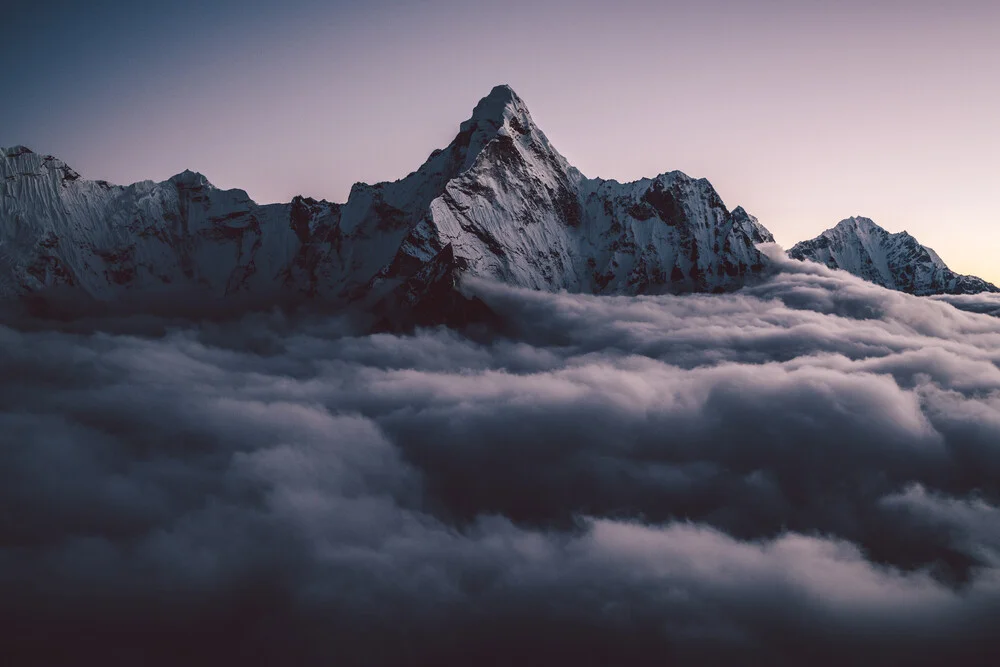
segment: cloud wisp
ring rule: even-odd
[[[821,267],[782,259],[784,272],[736,294],[618,298],[530,292],[475,281],[467,286],[512,324],[514,335],[478,342],[441,328],[409,336],[353,334],[341,321],[258,314],[231,323],[167,324],[153,336],[134,327],[85,332],[0,330],[0,622],[18,662],[43,664],[96,655],[113,664],[199,662],[383,664],[710,664],[769,659],[779,664],[983,664],[1000,649],[995,633],[1000,595],[1000,318],[886,290]]]

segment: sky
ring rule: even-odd
[[[245,189],[257,202],[287,201],[296,193],[343,202],[353,182],[394,180],[417,168],[434,148],[446,146],[479,98],[500,82],[514,87],[552,142],[583,174],[625,181],[676,169],[710,180],[730,208],[743,204],[788,248],[851,215],[865,215],[893,232],[908,231],[940,254],[953,269],[1000,283],[1000,217],[993,198],[1000,175],[1000,85],[1000,4],[983,0],[945,3],[786,0],[677,2],[558,0],[487,2],[372,0],[365,3],[309,0],[137,3],[106,0],[85,3],[53,1],[4,7],[0,81],[0,145],[22,144],[63,159],[86,177],[124,183],[147,179],[162,180],[187,168],[203,172],[217,187]]]

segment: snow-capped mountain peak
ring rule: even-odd
[[[530,121],[527,108],[523,101],[513,90],[509,85],[503,84],[494,87],[489,94],[481,99],[474,108],[471,117],[460,125],[460,129],[464,131],[474,125],[485,125],[490,124],[497,130],[511,118],[516,117],[523,121],[526,115]]]
[[[460,125],[460,132],[454,142],[468,142],[465,160],[460,171],[464,172],[473,167],[483,150],[497,142],[501,150],[515,147],[526,153],[551,162],[561,171],[573,170],[534,122],[524,101],[507,84],[494,87],[475,107],[470,118]],[[487,159],[493,159],[497,155],[492,155]]]
[[[788,253],[793,258],[821,262],[832,268],[842,269],[882,286],[919,295],[947,293],[957,294],[1000,290],[995,286],[977,277],[960,275],[950,270],[936,252],[922,245],[907,232],[890,233],[869,218],[857,216],[843,220],[813,239],[796,244]]]

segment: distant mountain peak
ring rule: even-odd
[[[797,243],[788,253],[796,259],[820,262],[832,268],[845,270],[864,279],[891,289],[921,295],[949,293],[954,294],[1000,291],[997,287],[977,277],[961,275],[951,271],[940,257],[930,248],[922,245],[908,232],[891,233],[869,218],[856,216],[843,220],[813,239]]]

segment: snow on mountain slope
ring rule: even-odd
[[[450,243],[456,256],[467,262],[469,273],[524,287],[591,292],[697,291],[738,288],[749,275],[763,269],[763,258],[754,246],[754,234],[761,238],[759,223],[744,212],[730,213],[706,179],[694,180],[677,171],[628,184],[587,178],[565,161],[534,123],[523,102],[507,86],[499,86],[482,101],[462,130],[471,124],[484,129],[485,142],[464,171],[446,183],[441,194],[430,203],[428,212],[402,244],[393,267],[412,266],[428,260]]]
[[[422,272],[447,247],[455,271],[537,289],[613,293],[726,290],[737,288],[765,265],[754,243],[773,240],[765,228],[739,207],[730,213],[708,181],[673,172],[631,183],[586,178],[564,160],[534,123],[524,103],[508,86],[498,86],[481,100],[448,147],[434,152],[418,170],[395,182],[354,185],[346,204],[336,204],[300,197],[287,204],[257,205],[241,190],[218,190],[199,174],[187,171],[161,183],[146,181],[123,187],[84,179],[58,159],[18,147],[0,150],[0,299],[26,298],[54,310],[102,303],[146,308],[159,300],[222,302],[267,302],[314,297],[337,303],[389,294]]]
[[[289,225],[279,223],[283,207],[257,207],[242,190],[220,191],[199,174],[187,171],[159,184],[147,181],[124,187],[84,179],[58,159],[17,147],[0,150],[0,296],[44,295],[50,299],[109,301],[125,297],[128,292],[156,295],[186,287],[219,297],[243,292],[260,294],[275,291],[298,242]]]
[[[798,243],[788,253],[795,259],[816,261],[831,267],[845,270],[864,279],[888,288],[919,295],[944,294],[966,294],[1000,291],[997,287],[977,277],[960,275],[950,270],[934,251],[922,245],[906,232],[890,233],[868,218],[852,217],[842,221],[816,238]]]

